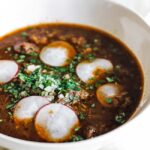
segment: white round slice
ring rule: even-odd
[[[79,126],[79,122],[78,118],[76,114],[73,110],[66,106],[62,104],[54,103],[56,104],[50,104],[43,107],[40,110],[37,114],[35,120],[35,127],[39,136],[47,141],[52,142],[61,142],[69,140],[72,136],[74,132],[74,129]]]
[[[109,60],[100,58],[98,58],[94,60],[92,64],[94,68],[95,67],[99,67],[97,68],[102,69],[106,71],[110,71],[113,70],[113,65]]]
[[[103,106],[110,107],[114,106],[114,98],[119,95],[121,94],[123,87],[118,84],[112,83],[109,83],[105,84],[99,87],[98,88],[96,92],[97,98],[98,100]]]
[[[38,110],[43,106],[49,103],[48,99],[41,96],[30,96],[25,98],[24,98],[17,103],[15,107],[13,117],[14,117],[14,121],[18,124],[26,124],[30,122],[31,122],[35,115]]]
[[[18,64],[14,61],[8,60],[0,60],[0,84],[2,84],[6,83],[10,81],[15,77],[18,72],[19,68]]]
[[[78,65],[76,69],[76,72],[79,78],[84,82],[88,82],[88,80],[93,76],[92,72],[93,74],[93,65],[90,63],[87,62],[83,62],[79,64]]]
[[[69,61],[67,60],[71,60],[74,57],[76,53],[74,48],[73,47],[73,46],[66,42],[62,41],[55,41],[43,48],[40,54],[40,58],[43,62],[44,63],[51,66],[64,66],[68,65]]]
[[[97,79],[98,78],[104,73],[108,71],[109,71],[113,70],[113,66],[111,62],[109,60],[105,59],[98,58],[98,59],[93,60],[95,61],[89,62],[85,61],[78,64],[76,68],[76,72],[79,78],[84,82],[88,82],[93,78]],[[98,72],[98,75],[95,73]]]

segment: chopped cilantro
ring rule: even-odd
[[[29,61],[30,63],[35,64],[40,64],[41,62],[39,59],[35,58],[31,58]]]
[[[68,70],[66,67],[55,67],[51,69],[54,71],[64,73]]]
[[[27,56],[23,55],[16,54],[13,56],[15,60],[19,63],[25,62],[24,61],[26,57]]]
[[[74,67],[73,63],[70,63],[69,67],[69,71],[72,73],[76,72],[75,71],[75,65]]]
[[[6,109],[10,109],[14,107],[15,104],[11,103],[10,102],[7,106],[6,104]]]
[[[30,52],[29,54],[28,52],[28,55],[36,57],[38,56],[38,53],[34,52]]]
[[[75,56],[75,60],[80,61],[82,58],[83,57],[82,54],[79,54]]]
[[[100,49],[98,47],[94,47],[93,50],[94,51],[98,51]]]
[[[16,80],[7,84],[1,86],[1,87],[6,93],[10,94],[11,99],[10,103],[5,108],[11,110],[18,101],[23,98],[30,95],[38,95],[45,96],[51,100],[54,100],[57,93],[61,93],[65,94],[71,90],[76,91],[80,91],[80,85],[76,80],[76,79],[72,77],[68,79],[67,79],[62,76],[57,76],[57,74],[48,74],[50,73],[46,71],[46,73],[42,73],[42,68],[40,67],[35,70],[30,74],[29,74],[22,68],[18,74]],[[77,98],[78,97],[76,97],[69,95],[69,102],[70,102]],[[61,69],[56,68],[61,71],[64,72],[65,70],[66,69],[62,67]],[[55,67],[54,71],[56,69]]]
[[[77,127],[73,130],[76,132],[80,130],[80,127]]]
[[[121,124],[123,124],[125,121],[125,116],[126,116],[124,112],[120,113],[119,114],[115,116],[115,121]]]
[[[28,35],[26,32],[22,32],[21,35],[24,39],[25,38],[29,36]]]
[[[97,79],[94,77],[92,77],[88,80],[91,82],[95,81]]]
[[[78,82],[76,82],[73,78],[69,79],[64,78],[61,82],[61,87],[60,88],[64,90],[71,90],[80,91],[80,88]]]
[[[113,77],[106,77],[106,80],[110,83],[114,82],[115,81]]]
[[[106,98],[105,101],[109,104],[111,104],[113,102],[112,98]]]
[[[73,136],[71,141],[75,142],[84,140],[84,138],[79,135],[73,135]]]
[[[95,59],[95,55],[92,53],[88,54],[87,53],[86,58],[90,61],[91,61]]]
[[[11,113],[9,110],[8,114],[10,117],[11,119],[13,116],[12,111]]]
[[[85,114],[84,113],[80,113],[79,116],[80,119],[83,120],[85,119]]]
[[[81,55],[83,54],[77,54],[74,58],[73,60],[67,60],[71,63],[68,65],[68,71],[71,73],[75,73],[75,68],[78,63],[79,63],[83,56]]]
[[[106,81],[102,79],[98,80],[95,84],[95,87],[98,87],[103,84],[107,82]]]

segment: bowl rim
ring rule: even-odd
[[[137,120],[143,113],[143,111],[137,116],[135,118],[134,113],[131,117],[126,123],[120,126],[115,129],[104,134],[90,139],[87,139],[82,141],[74,142],[56,143],[49,143],[43,142],[29,141],[21,139],[20,139],[13,137],[0,133],[0,139],[5,140],[7,142],[11,142],[17,144],[26,145],[34,147],[45,148],[51,147],[52,148],[58,148],[58,149],[63,147],[64,148],[69,148],[71,146],[75,146],[75,148],[78,144],[78,146],[87,144],[88,143],[93,143],[97,141],[98,142],[102,141],[109,137],[114,135],[118,132],[124,128],[129,126],[129,125]],[[149,35],[150,33],[150,28],[146,21],[144,19],[140,14],[138,14],[134,11],[119,3],[112,0],[103,0],[105,3],[109,3],[116,6],[124,10],[122,11],[127,11],[133,15],[143,23],[142,25],[149,30]],[[63,22],[60,22],[60,23],[64,23]],[[67,23],[68,22],[64,22],[65,23]],[[56,22],[51,22],[54,23]],[[140,107],[139,105],[138,107]],[[146,109],[145,107],[144,109]],[[2,144],[1,146],[3,146]],[[144,93],[144,90],[143,91]]]

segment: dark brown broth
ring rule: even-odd
[[[6,51],[7,48],[14,45],[19,42],[26,41],[32,42],[29,36],[34,34],[43,37],[48,37],[48,42],[45,44],[36,44],[41,48],[53,41],[64,40],[68,42],[74,46],[78,54],[86,47],[85,46],[76,44],[72,41],[72,37],[77,37],[75,38],[84,37],[87,42],[86,48],[89,43],[89,47],[93,49],[95,47],[99,49],[99,50],[92,51],[96,57],[101,58],[105,58],[111,61],[114,66],[121,66],[121,70],[120,68],[119,71],[115,71],[111,74],[103,76],[105,78],[114,75],[118,77],[117,83],[121,84],[125,88],[128,93],[129,101],[129,105],[119,107],[112,109],[103,107],[96,98],[95,93],[95,89],[91,92],[95,94],[85,101],[81,101],[77,106],[82,104],[82,103],[88,107],[88,110],[85,114],[85,119],[81,120],[81,129],[77,133],[77,135],[81,135],[84,139],[88,138],[89,128],[94,126],[96,130],[93,136],[97,136],[105,133],[121,125],[121,124],[115,121],[115,117],[118,113],[125,112],[125,121],[127,121],[134,112],[138,106],[140,102],[142,94],[143,88],[143,76],[140,65],[136,58],[131,52],[123,43],[107,33],[90,27],[82,26],[78,25],[58,24],[47,24],[41,25],[33,26],[21,29],[14,32],[0,39],[0,59],[13,59],[14,51]],[[37,134],[34,128],[33,124],[27,127],[18,128],[8,113],[8,111],[5,107],[9,104],[9,95],[2,92],[0,94],[0,118],[3,120],[0,124],[0,132],[7,135],[21,139],[33,141],[43,141]],[[21,36],[22,32],[27,33],[27,37]],[[97,45],[95,39],[98,39],[99,41]],[[93,103],[96,107],[91,107]],[[54,35],[49,35],[54,32]]]

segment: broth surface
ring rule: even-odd
[[[16,31],[0,39],[0,60],[15,60],[19,65],[19,71],[18,75],[8,83],[0,85],[0,133],[2,133],[17,138],[31,141],[46,142],[37,133],[34,127],[34,120],[27,126],[24,125],[20,126],[14,122],[13,114],[16,103],[20,101],[22,98],[33,95],[38,95],[52,98],[51,103],[61,103],[70,107],[75,111],[80,121],[80,128],[75,128],[75,132],[69,141],[79,141],[101,135],[118,127],[128,120],[137,108],[140,102],[143,90],[143,75],[139,64],[136,58],[125,45],[115,38],[108,34],[102,31],[89,27],[77,25],[61,24],[46,24],[42,25],[39,25],[27,27]],[[65,41],[72,45],[76,51],[76,55],[71,61],[70,59],[68,65],[61,67],[55,67],[46,65],[40,60],[38,52],[25,52],[21,49],[18,53],[15,49],[15,45],[25,42],[34,44],[38,47],[39,51],[50,43],[55,41]],[[101,78],[95,79],[90,79],[95,82],[86,83],[80,80],[80,79],[76,73],[76,66],[81,62],[86,61],[91,62],[97,58],[101,58],[109,60],[114,66],[113,70],[102,75]],[[105,107],[97,100],[96,93],[97,88],[108,83],[109,84],[118,84],[122,86],[124,90],[121,96],[117,98],[122,102],[113,107]],[[37,78],[45,74],[50,74],[58,80],[61,80],[61,90],[56,89],[52,95],[48,94],[38,86],[36,86]],[[37,65],[41,67],[29,74],[26,70],[29,65]],[[113,99],[109,98],[105,102],[111,105]],[[70,98],[65,99],[67,93],[71,94]],[[25,81],[20,81],[23,77]],[[44,86],[49,83],[43,83]],[[30,49],[31,51],[36,47]]]

